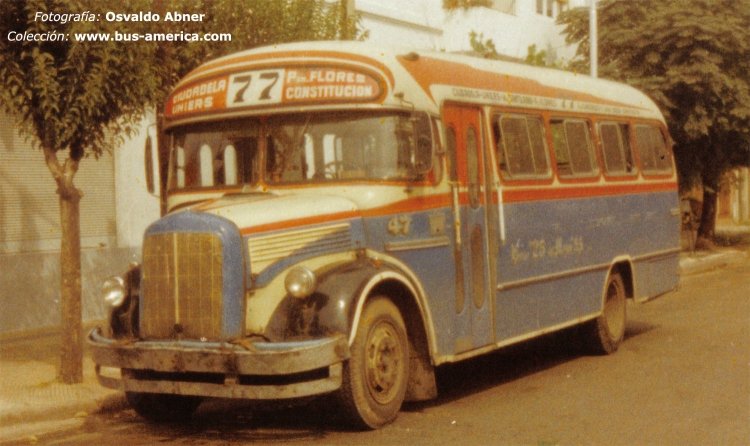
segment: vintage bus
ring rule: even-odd
[[[189,417],[204,397],[274,400],[329,395],[338,410],[362,428],[376,428],[394,420],[403,402],[436,397],[435,367],[476,356],[550,332],[576,326],[594,352],[615,352],[626,331],[626,300],[644,301],[677,288],[680,214],[671,141],[661,113],[646,95],[626,85],[561,71],[453,54],[378,48],[354,41],[285,44],[237,53],[201,65],[179,82],[166,103],[164,134],[170,148],[165,215],[146,229],[141,263],[104,283],[103,292],[111,308],[110,327],[90,332],[89,341],[102,385],[124,390],[131,405],[143,416],[157,421]]]

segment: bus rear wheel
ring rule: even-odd
[[[337,395],[343,414],[357,428],[373,429],[378,428],[394,420],[404,400],[408,379],[409,349],[404,321],[397,307],[386,296],[379,296],[370,300],[365,307],[352,345],[350,358],[344,365],[342,386]]]
[[[619,273],[614,272],[609,275],[605,292],[602,314],[585,326],[585,335],[591,350],[597,354],[610,354],[616,352],[624,337],[626,322],[626,295],[624,283],[622,277]]]

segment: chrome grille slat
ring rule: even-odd
[[[268,235],[253,237],[248,240],[248,247],[252,271],[258,273],[277,261],[290,256],[309,256],[331,251],[351,249],[352,243],[350,226],[347,222],[327,226],[286,232],[282,234]]]
[[[144,242],[143,258],[141,332],[145,338],[171,338],[177,335],[187,338],[201,339],[199,338],[215,339],[221,336],[222,312],[223,308],[222,249],[221,241],[217,235],[208,233],[161,233],[148,236]]]
[[[338,234],[340,235],[331,236],[323,240],[318,240],[313,244],[300,248],[299,243],[287,243],[282,245],[272,246],[266,246],[262,251],[258,250],[255,254],[259,260],[265,260],[277,258],[287,255],[293,251],[301,249],[306,251],[329,247],[333,248],[339,246],[348,246],[350,239],[348,234]]]

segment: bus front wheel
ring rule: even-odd
[[[616,352],[624,337],[626,322],[626,293],[624,283],[622,277],[619,273],[614,272],[610,274],[605,291],[602,314],[585,326],[585,335],[592,352],[599,354],[610,354]]]
[[[373,429],[378,428],[394,420],[404,400],[408,379],[409,349],[404,321],[397,307],[386,296],[378,296],[366,303],[351,347],[350,358],[344,365],[342,386],[337,396],[344,416],[357,427]]]

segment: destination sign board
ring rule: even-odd
[[[272,105],[337,102],[360,102],[376,100],[382,93],[382,85],[373,75],[344,67],[306,67],[297,67],[257,69],[218,76],[180,87],[171,95],[166,106],[166,117],[174,117],[196,113],[214,112],[223,110]]]

